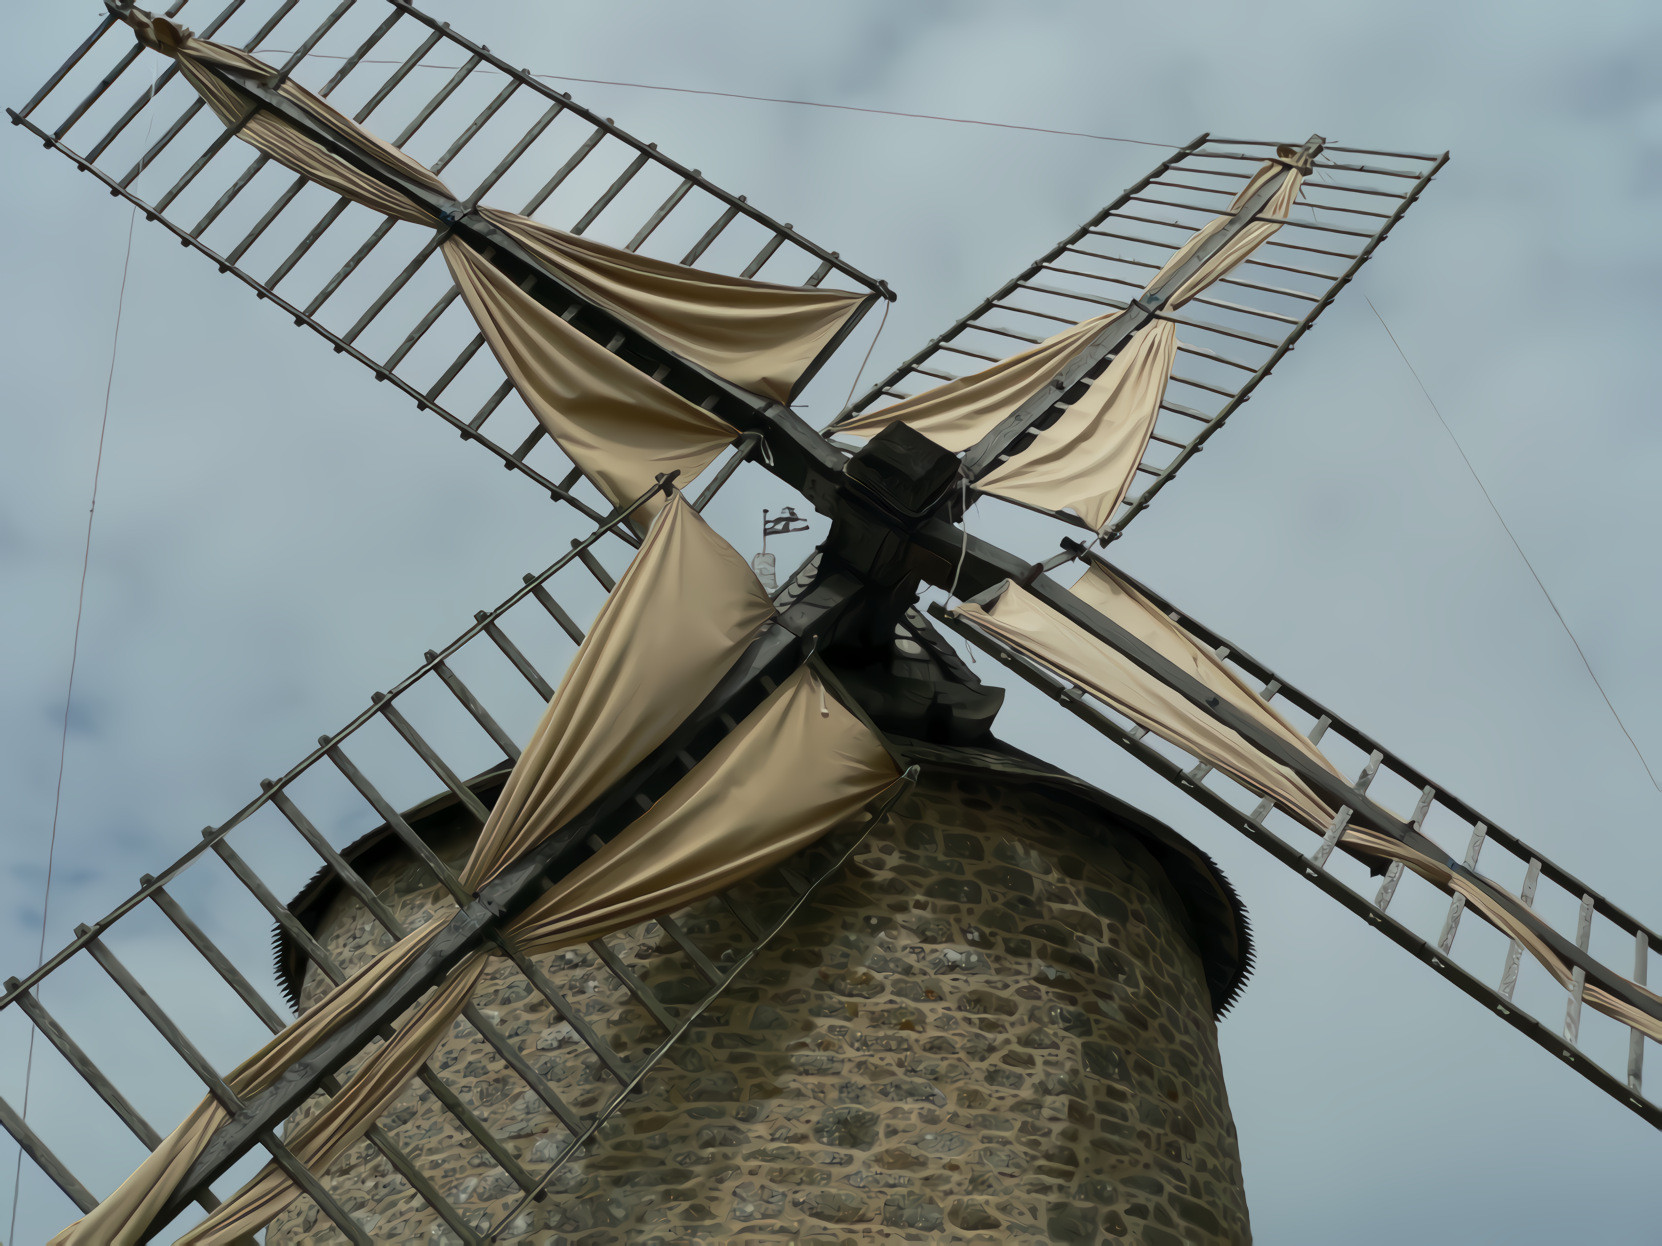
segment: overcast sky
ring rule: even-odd
[[[431,10],[536,71],[970,117],[1178,143],[1200,131],[1453,153],[1446,171],[1318,327],[1115,549],[1126,567],[1645,920],[1658,920],[1659,796],[1362,295],[1383,312],[1547,583],[1642,748],[1662,760],[1662,673],[1654,648],[1662,443],[1653,419],[1662,268],[1662,12],[1650,5],[928,3],[433,4]],[[568,513],[140,219],[134,238],[70,729],[50,946],[104,910],[360,708],[581,532]],[[999,734],[1161,815],[1219,859],[1250,907],[1259,949],[1257,975],[1220,1032],[1256,1233],[1262,1243],[1654,1241],[1656,1133],[1102,740],[1014,690]],[[0,973],[32,966],[86,512],[128,222],[127,208],[11,128],[0,154],[14,225],[0,237],[5,435],[0,461]],[[577,96],[891,284],[900,293],[867,378],[905,356],[1155,163],[1154,147],[606,86],[572,86]],[[97,18],[98,5],[84,0],[14,10],[0,54],[6,102],[18,105]],[[798,501],[760,475],[724,496],[719,522],[748,556],[758,508]],[[874,322],[807,396],[811,418],[840,407]],[[9,1013],[0,1026],[0,1095],[20,1104],[23,1032]],[[17,1241],[42,1241],[66,1214],[38,1185],[25,1195]],[[1043,557],[1059,534],[1028,523],[1024,551]],[[12,1149],[0,1144],[0,1212],[8,1208]],[[812,546],[798,536],[776,546],[785,565]]]

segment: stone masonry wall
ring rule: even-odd
[[[1140,844],[1105,820],[989,773],[954,775],[936,770],[727,995],[710,1010],[586,1154],[558,1174],[549,1199],[519,1214],[503,1240],[582,1246],[902,1242],[1237,1245],[1250,1241],[1238,1154],[1200,961],[1169,884]],[[430,1062],[531,1173],[539,1174],[568,1136],[548,1110],[463,1021]],[[511,1178],[420,1088],[410,1090],[381,1122],[478,1227],[496,1222],[519,1194]],[[491,968],[475,1000],[579,1112],[599,1106],[613,1084],[582,1045],[511,965]],[[331,1169],[327,1183],[377,1241],[434,1245],[457,1240],[367,1143]],[[546,958],[548,974],[627,1059],[646,1053],[664,1033],[583,947]],[[702,983],[654,922],[612,939],[616,952],[673,1007],[701,995]],[[388,942],[358,901],[337,899],[322,932],[341,962],[355,966]],[[378,891],[411,925],[442,904],[419,865],[395,861],[370,877]],[[748,942],[727,908],[712,900],[682,921],[711,958]],[[268,1230],[272,1246],[335,1243],[343,1237],[302,1198]],[[746,886],[750,907],[780,911],[790,896],[776,879]],[[460,838],[436,847],[458,863],[470,845]],[[324,988],[314,968],[304,984],[308,1002]]]

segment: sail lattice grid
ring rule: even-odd
[[[384,843],[407,851],[426,891],[439,900],[459,865],[436,854],[430,822],[459,818],[476,829],[581,639],[583,626],[614,583],[597,550],[618,561],[630,551],[619,537],[610,534],[571,552],[524,584],[353,718],[172,862],[23,979],[9,979],[0,995],[0,1024],[35,1024],[42,1036],[34,1072],[36,1105],[28,1123],[2,1098],[0,1120],[38,1170],[64,1193],[63,1220],[97,1205],[92,1190],[113,1188],[234,1064],[293,1018],[271,974],[271,931],[290,993],[304,998],[345,976],[337,951],[319,941],[304,918],[320,894],[353,896],[375,919],[377,938],[390,943],[416,923],[358,867]],[[418,1075],[472,1155],[465,1188],[495,1180],[511,1203],[529,1196],[599,1128],[823,880],[835,872],[850,845],[836,836],[760,878],[640,928],[600,938],[574,953],[585,966],[585,998],[572,998],[553,983],[552,963],[571,968],[573,952],[532,959],[499,935],[492,937],[510,962],[459,1024],[494,1055],[488,1078],[559,1123],[532,1138],[486,1122],[470,1107],[478,1072],[431,1061]],[[453,1186],[421,1161],[419,1139],[400,1137],[395,1117],[368,1137],[410,1192],[463,1242],[481,1242],[492,1217],[456,1208]],[[211,1185],[181,1190],[173,1201],[208,1211],[270,1154],[285,1162],[281,1141],[271,1136]],[[504,1033],[489,1008],[490,999],[529,996],[546,1002],[550,1029]],[[314,1180],[307,1187],[312,1200],[355,1242],[373,1240]],[[650,939],[652,964],[632,967],[617,948]],[[609,1039],[590,1024],[595,999],[607,1001]],[[714,903],[735,918],[722,925],[700,917]],[[620,1017],[632,1030],[633,1046],[616,1041]],[[680,770],[657,781],[670,785],[695,762],[684,754]],[[78,1141],[91,1135],[107,1141],[91,1152]],[[687,998],[687,983],[703,983],[701,998]]]
[[[313,184],[237,140],[166,58],[141,48],[126,25],[109,16],[12,118],[249,288],[503,461],[598,519],[605,503],[581,479],[506,380],[459,297],[438,249],[442,234],[380,215]],[[574,100],[402,0],[186,0],[165,10],[200,36],[253,52],[443,177],[463,203],[501,207],[645,256],[781,283],[888,293],[882,283]]]
[[[1401,864],[1353,852],[1341,842],[1351,812],[1346,808],[1320,833],[1216,768],[1090,696],[1082,688],[988,632],[960,619],[936,604],[934,616],[1202,805],[1641,1118],[1662,1128],[1662,1103],[1643,1089],[1647,1035],[1584,1004],[1590,978],[1580,966],[1561,983],[1516,939],[1501,932],[1462,896],[1432,884]],[[1364,794],[1406,819],[1450,856],[1520,898],[1533,915],[1582,952],[1607,980],[1625,978],[1644,987],[1653,957],[1662,951],[1661,935],[1307,693],[1144,585],[1136,588],[1300,731]]]
[[[366,832],[403,844],[441,890],[453,863],[437,859],[402,812],[444,806],[479,820],[637,539],[625,528],[593,529],[612,506],[577,473],[506,381],[458,297],[431,230],[392,221],[310,183],[237,140],[165,59],[141,48],[126,25],[108,16],[12,119],[235,279],[586,516],[572,533],[596,538],[527,583],[259,792],[248,804],[24,978],[0,990],[0,1027],[39,1027],[30,1120],[0,1099],[0,1124],[59,1192],[64,1224],[112,1190],[228,1070],[290,1019],[270,973],[272,928],[300,979],[339,980],[343,967],[288,906],[287,897],[329,886],[364,903],[391,939],[401,923],[348,858]],[[497,204],[617,247],[723,274],[888,294],[882,283],[402,0],[234,0],[222,6],[197,0],[165,11],[200,35],[253,51],[435,170],[466,204]],[[707,1001],[665,1001],[602,939],[591,944],[592,991],[637,1012],[646,1044],[618,1051],[529,958],[514,956],[505,990],[537,994],[565,1034],[562,1076],[599,1090],[579,1103],[562,1099],[532,1038],[505,1036],[478,1006],[463,1021],[493,1052],[495,1069],[563,1125],[538,1151],[492,1132],[434,1069],[421,1078],[490,1177],[520,1199],[627,1098]],[[662,918],[651,972],[721,991],[837,861],[830,843],[774,874],[747,900],[744,886],[718,899],[744,937],[737,941]],[[270,1134],[218,1179],[180,1192],[197,1216],[273,1156],[352,1241],[371,1239]],[[489,1225],[463,1211],[396,1139],[377,1129],[369,1141],[419,1200],[462,1242],[478,1242]],[[167,1218],[176,1234],[193,1216]]]
[[[1228,420],[1359,270],[1444,164],[1447,156],[1380,152],[1326,145],[1306,179],[1294,212],[1247,261],[1179,311],[1159,313],[1178,326],[1177,360],[1152,435],[1124,499],[1103,531],[1117,535]],[[1218,139],[1203,135],[1186,145],[861,396],[849,411],[867,413],[988,366],[1085,319],[1128,307],[1180,246],[1207,222],[1223,213],[1263,161],[1294,142]],[[1068,399],[1064,396],[1032,427],[1035,433],[1057,422]],[[1021,454],[1033,441],[1032,431],[1015,441],[995,462]],[[1107,370],[1111,355],[1086,372],[1091,379]]]

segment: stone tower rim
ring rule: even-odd
[[[1249,918],[1243,901],[1216,862],[1175,830],[1140,809],[1044,761],[992,737],[979,746],[937,744],[891,737],[892,744],[914,762],[958,774],[978,774],[1038,791],[1051,798],[1109,818],[1117,829],[1131,835],[1150,853],[1174,889],[1201,958],[1215,1018],[1221,1019],[1239,998],[1252,971],[1254,954]],[[288,907],[307,932],[316,934],[330,906],[345,887],[326,864],[295,894]],[[400,817],[427,842],[450,829],[462,808],[456,795],[446,790],[401,812]],[[277,982],[291,1008],[297,1009],[307,960],[297,941],[279,925],[272,937]],[[406,855],[409,850],[385,822],[339,850],[342,858],[361,871],[387,856]],[[512,768],[505,762],[466,780],[466,786],[488,805],[493,804]]]

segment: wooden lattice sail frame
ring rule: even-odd
[[[412,802],[378,773],[429,786],[434,777],[464,806],[478,801],[464,777],[498,765],[519,747],[488,704],[521,683],[534,701],[547,698],[585,610],[559,602],[549,585],[561,574],[570,601],[589,601],[613,585],[602,556],[624,554],[635,539],[585,488],[527,416],[512,430],[510,390],[483,367],[463,403],[481,343],[433,272],[431,239],[329,201],[240,147],[163,73],[150,81],[110,17],[12,118],[197,251],[587,518],[588,536],[339,730],[191,849],[0,997],[27,1015],[86,1088],[89,1110],[110,1113],[145,1148],[160,1137],[78,1038],[44,1009],[38,987],[51,976],[89,969],[111,999],[140,1013],[171,1070],[216,1093],[220,1075],[189,1034],[206,1022],[236,1042],[281,1025],[280,1015],[244,969],[248,930],[212,931],[214,910],[186,910],[219,867],[327,973],[328,956],[275,895],[306,853],[362,897],[365,885],[338,851],[344,829],[378,817],[433,869],[400,810]],[[1606,1092],[1658,1126],[1662,1109],[1642,1092],[1643,1031],[1629,1029],[1623,1059],[1597,1059],[1583,1012],[1589,985],[1648,1013],[1644,982],[1657,934],[1184,612],[1149,594],[1189,636],[1228,663],[1356,779],[1306,775],[1342,814],[1316,833],[1177,750],[1092,705],[1079,687],[944,610],[938,616],[1174,783]],[[1140,311],[1181,325],[1180,371],[1151,446],[1110,533],[1118,533],[1233,412],[1352,276],[1423,189],[1446,157],[1201,136],[876,386],[853,411],[905,396],[906,378],[951,379],[949,358],[990,359],[990,339],[1033,340],[1032,322],[1070,323],[1094,308],[1124,308],[1159,260],[1267,150],[1304,152],[1316,177],[1306,220],[1288,217],[1283,236],[1179,318],[1144,292]],[[397,141],[417,141],[447,106],[468,106],[454,141],[424,158],[443,169],[481,151],[477,138],[521,100],[533,102],[501,161],[485,161],[467,197],[504,192],[517,165],[566,118],[578,121],[553,178],[540,178],[527,206],[548,209],[558,192],[589,188],[559,223],[723,271],[817,284],[828,277],[886,296],[886,287],[400,0],[396,0],[321,89],[344,92],[383,41],[413,34],[395,68],[361,90],[364,117],[393,97],[418,61],[441,44],[465,61],[435,94],[406,104]],[[1465,895],[1407,914],[1397,892],[1418,883],[1397,864],[1373,880],[1366,860],[1335,850],[1351,820],[1434,852],[1451,875],[1513,897],[1530,933],[1569,965],[1561,1024],[1540,1021],[1515,1000],[1523,947],[1513,938],[1491,967],[1463,941]],[[1197,705],[1208,693],[1027,564],[935,517],[908,532],[928,568],[948,567],[967,595],[1013,580]],[[768,436],[776,472],[825,507],[847,459],[779,410],[712,384],[711,398],[742,432],[730,467]],[[199,956],[202,980],[247,1008],[240,1023],[190,993],[167,1009],[121,959],[122,940],[147,941],[160,929]],[[307,6],[285,0],[262,13],[236,0],[201,28],[259,46],[296,28],[289,74],[327,33],[359,19],[351,0],[306,23]],[[1077,386],[1109,364],[1118,343],[1104,339],[1047,397],[967,457],[978,470],[1017,452]],[[85,1210],[96,1200],[49,1142],[0,1101],[0,1123],[70,1199]],[[667,375],[681,365],[572,299],[572,321],[641,368]],[[758,656],[704,726],[729,718],[785,667],[785,648]],[[809,570],[783,598],[802,632],[841,603]],[[477,1236],[388,1139],[371,1138],[463,1241]],[[571,1115],[480,1019],[467,1019],[557,1116]],[[256,869],[245,846],[285,827],[305,848]],[[240,1144],[288,1160],[272,1129],[282,1105],[268,1105],[269,1120],[244,1122]],[[684,1021],[609,961],[607,966],[673,1038]],[[352,1240],[368,1240],[308,1173],[294,1175]],[[733,975],[678,937],[686,963],[719,990]],[[329,777],[325,833],[301,807],[297,792]],[[1223,709],[1217,715],[1270,755],[1297,769],[1297,758]],[[149,108],[170,108],[152,143],[139,143],[134,122]],[[504,1148],[457,1104],[456,1121],[493,1157]],[[178,1199],[212,1205],[211,1175],[182,1189]],[[416,728],[410,707],[427,697],[444,724]],[[596,1054],[624,1090],[638,1072]],[[664,785],[686,759],[666,755],[652,784]],[[36,113],[78,99],[50,130]],[[708,209],[673,247],[668,245],[699,203]],[[526,980],[565,1015],[532,967]],[[487,71],[504,80],[469,100]],[[1631,947],[1632,974],[1611,967]],[[357,758],[375,752],[377,781]],[[539,1178],[509,1170],[528,1192]],[[778,927],[754,926],[758,947]]]

